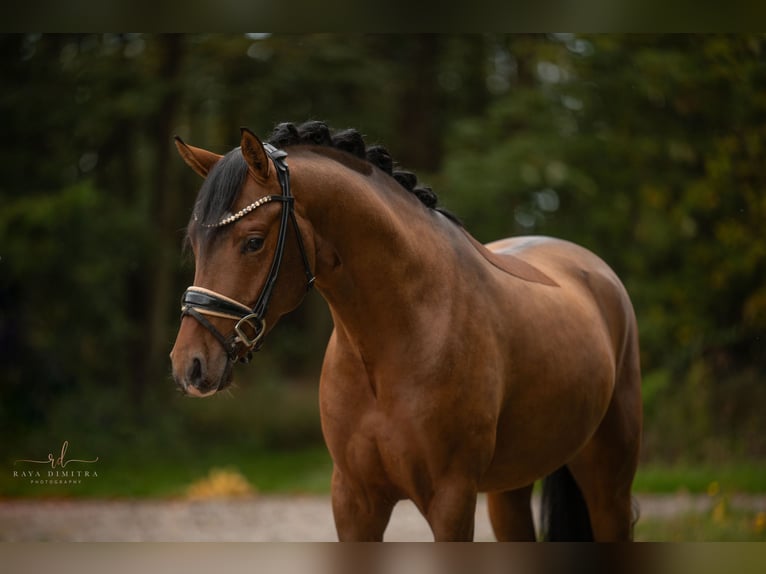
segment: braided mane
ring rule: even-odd
[[[393,177],[405,190],[413,194],[427,207],[440,212],[459,225],[463,225],[456,216],[437,206],[438,198],[430,187],[418,184],[417,178],[414,173],[396,168],[395,163],[387,149],[380,145],[366,146],[363,137],[358,130],[348,129],[332,132],[325,122],[319,121],[309,121],[297,126],[288,122],[277,124],[267,142],[279,149],[293,145],[306,145],[323,146],[340,150],[367,161]]]

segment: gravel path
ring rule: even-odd
[[[336,537],[329,498],[321,496],[261,496],[245,500],[212,501],[196,502],[177,500],[104,501],[100,500],[73,501],[69,500],[40,501],[30,500],[0,500],[0,541],[30,542],[35,541],[163,541],[335,541]],[[683,513],[709,511],[714,501],[711,497],[685,495],[657,496],[639,495],[642,518],[663,518]],[[386,541],[432,541],[428,526],[413,504],[404,500],[397,505],[386,533]],[[494,540],[487,516],[486,497],[479,496],[475,537],[478,542]],[[731,497],[731,506],[766,512],[766,495]]]

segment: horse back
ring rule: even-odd
[[[541,236],[523,236],[498,240],[484,246],[497,257],[522,261],[550,278],[561,291],[561,297],[585,299],[596,306],[609,331],[614,335],[621,335],[627,330],[635,328],[635,316],[629,296],[622,282],[608,264],[588,249],[564,240]]]

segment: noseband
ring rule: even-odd
[[[252,308],[242,303],[211,290],[194,286],[189,286],[182,296],[182,318],[188,315],[194,318],[220,342],[231,361],[249,362],[253,351],[260,350],[266,329],[265,318],[275,285],[277,281],[285,249],[288,224],[292,222],[304,266],[307,282],[307,289],[311,288],[315,279],[310,267],[301,234],[297,224],[294,209],[294,199],[290,191],[289,169],[285,160],[287,153],[268,144],[264,144],[264,148],[275,166],[282,194],[263,197],[234,214],[206,227],[221,227],[234,222],[268,202],[277,201],[282,203],[281,219],[276,247],[270,270],[263,288],[256,302]],[[205,316],[229,319],[236,321],[233,332],[228,336],[224,336]]]

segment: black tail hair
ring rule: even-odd
[[[568,467],[564,466],[544,479],[541,506],[541,525],[542,539],[546,541],[593,541],[593,535],[588,510],[581,492]]]

